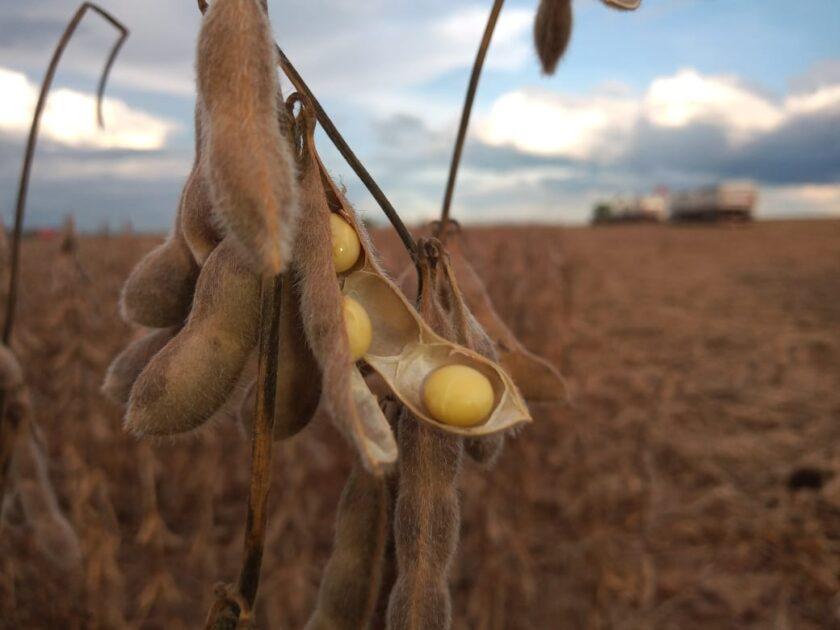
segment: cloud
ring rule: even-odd
[[[811,184],[805,185],[771,187],[762,191],[761,203],[763,217],[792,216],[792,208],[798,216],[809,216],[840,217],[840,184]]]
[[[643,171],[684,181],[745,176],[772,183],[824,182],[840,176],[840,84],[823,86],[806,93],[791,94],[778,102],[748,89],[729,76],[704,76],[690,68],[653,80],[641,96],[599,92],[582,95],[560,95],[541,90],[518,90],[500,96],[476,126],[476,134],[483,143],[498,147],[510,147],[524,154],[560,158],[635,172]]]
[[[489,112],[476,126],[478,137],[491,146],[511,146],[525,153],[547,156],[560,156],[577,159],[602,159],[613,155],[618,148],[614,139],[627,137],[639,109],[639,105],[630,99],[608,96],[573,97],[533,90],[519,90],[504,95],[495,101]]]
[[[104,130],[98,128],[95,118],[96,96],[68,89],[58,89],[50,93],[41,122],[40,137],[62,145],[79,148],[126,149],[141,151],[155,150],[164,147],[168,137],[178,127],[175,123],[130,107],[120,100],[104,98],[103,109],[106,125]],[[23,74],[0,67],[0,91],[3,95],[0,105],[0,132],[10,135],[21,136],[28,133],[40,89]]]
[[[770,131],[781,124],[785,114],[778,106],[741,86],[736,78],[721,76],[706,77],[691,69],[685,69],[672,76],[659,78],[651,83],[643,100],[641,111],[646,120],[656,126],[668,128],[682,128],[696,124],[707,124],[722,128],[731,142],[744,141],[758,133]]]

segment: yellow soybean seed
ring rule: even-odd
[[[359,238],[355,231],[346,221],[336,214],[332,213],[330,219],[330,223],[332,236],[333,258],[334,263],[337,273],[342,273],[352,268],[356,263],[360,255],[361,249]]]
[[[489,379],[476,369],[463,365],[449,365],[437,369],[428,376],[423,386],[423,400],[430,414],[441,423],[455,426],[468,427],[480,424],[486,420],[492,410],[494,402],[494,392]]]
[[[360,359],[367,353],[372,341],[372,325],[368,314],[362,305],[352,298],[345,296],[343,302],[344,319],[348,337],[350,353],[354,362]]]

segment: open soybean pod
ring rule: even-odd
[[[356,230],[361,244],[361,253],[355,265],[348,270],[342,278],[344,295],[354,300],[364,308],[371,320],[372,338],[364,359],[383,379],[391,390],[415,417],[442,431],[469,436],[492,434],[532,420],[527,407],[510,376],[497,364],[473,351],[447,340],[433,331],[384,272],[375,257],[370,239],[357,219],[352,208],[318,159],[320,170],[331,209]],[[493,391],[492,408],[485,421],[472,426],[455,426],[438,421],[431,414],[423,400],[423,389],[427,379],[433,372],[451,365],[461,365],[471,368],[486,377]]]
[[[343,299],[336,274],[333,256],[331,218],[314,144],[314,118],[309,107],[298,97],[289,98],[289,108],[301,100],[301,111],[297,118],[295,130],[298,138],[301,198],[303,209],[294,249],[294,267],[299,276],[298,282],[301,323],[307,339],[307,345],[319,367],[321,392],[318,409],[328,415],[336,426],[351,442],[366,470],[378,477],[397,460],[397,446],[389,425],[356,365],[345,324]]]
[[[457,279],[458,293],[467,309],[480,325],[495,347],[496,359],[512,378],[528,403],[551,403],[564,402],[567,398],[567,391],[564,379],[557,368],[546,360],[527,349],[497,313],[483,281],[467,257],[462,235],[455,229],[448,234],[446,245],[448,254],[445,269]],[[415,270],[413,264],[401,273],[398,281],[405,295],[413,295],[417,291]],[[459,339],[460,343],[471,346],[465,339]],[[458,306],[458,300],[451,300],[452,305]],[[478,351],[487,356],[480,348],[476,347]]]

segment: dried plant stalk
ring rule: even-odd
[[[264,544],[268,518],[268,496],[270,487],[274,413],[276,392],[274,387],[280,352],[279,339],[282,278],[265,276],[261,280],[260,301],[259,362],[257,384],[255,421],[252,441],[251,470],[247,518],[246,522],[243,561],[236,589],[230,586],[217,586],[217,597],[208,615],[205,627],[212,630],[232,629],[249,626],[253,608],[259,585]]]
[[[451,205],[454,193],[462,153],[469,125],[472,109],[483,67],[497,22],[503,6],[504,0],[495,0],[488,18],[483,37],[478,49],[471,74],[463,107],[458,131],[451,160],[449,174],[442,207],[441,220],[441,230],[443,243],[447,233],[446,227],[449,221]]]
[[[6,297],[5,316],[2,338],[2,343],[8,347],[11,340],[15,319],[20,271],[20,250],[28,189],[41,120],[51,86],[62,55],[88,10],[94,11],[121,33],[107,59],[99,82],[97,100],[97,112],[99,124],[103,126],[102,103],[105,88],[110,71],[123,44],[129,33],[128,29],[108,12],[93,3],[83,2],[67,25],[53,53],[42,83],[31,124],[20,177],[16,205],[8,293]],[[9,467],[9,460],[14,450],[14,443],[17,433],[17,427],[7,425],[7,415],[4,411],[6,403],[5,391],[0,390],[0,502],[3,496],[6,475]]]
[[[256,271],[276,274],[284,271],[291,258],[297,216],[299,211],[297,185],[290,148],[282,136],[278,123],[278,100],[279,88],[276,70],[277,58],[267,14],[257,0],[215,0],[205,15],[199,39],[197,64],[198,86],[205,113],[207,162],[206,166],[216,213],[220,221],[241,245],[241,254],[254,262]]]
[[[536,48],[543,70],[547,74],[553,74],[568,45],[572,32],[573,18],[571,0],[541,0],[537,13],[534,28],[534,39]]]
[[[307,426],[315,414],[321,394],[321,371],[307,342],[300,310],[300,287],[294,266],[287,274],[288,281],[283,284],[281,299],[280,340],[283,355],[277,371],[274,434],[275,440],[287,439],[297,434]],[[250,433],[255,406],[256,384],[255,380],[248,388],[239,411],[239,418],[245,429]]]

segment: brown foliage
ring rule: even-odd
[[[747,229],[640,227],[606,229],[496,228],[465,231],[473,264],[500,315],[522,342],[565,370],[572,399],[572,408],[535,407],[535,422],[509,442],[491,475],[466,464],[461,474],[462,540],[451,571],[453,627],[486,630],[549,628],[832,628],[836,623],[838,509],[840,504],[836,375],[840,369],[839,297],[840,222],[757,223]],[[116,317],[119,288],[130,268],[158,242],[143,236],[79,237],[79,257],[92,281],[84,302],[86,333],[55,328],[56,300],[51,280],[61,261],[58,242],[25,240],[19,326],[15,348],[33,396],[33,418],[43,429],[49,474],[59,506],[96,559],[85,569],[94,599],[72,599],[66,582],[25,534],[0,535],[0,627],[91,628],[94,602],[112,602],[128,623],[140,622],[138,599],[160,564],[138,537],[147,514],[140,499],[142,446],[120,429],[121,411],[97,392],[105,361],[83,371],[75,367],[85,355],[116,356],[134,333]],[[182,544],[169,545],[164,563],[181,591],[178,602],[159,599],[144,621],[144,627],[191,628],[199,625],[209,607],[213,579],[234,579],[240,563],[249,447],[233,423],[220,423],[214,432],[174,445],[156,444],[158,512]],[[331,554],[336,506],[354,459],[330,423],[315,421],[294,439],[276,445],[270,524],[256,625],[261,628],[303,628],[315,605],[321,572]],[[402,268],[406,259],[394,234],[373,234],[390,270]],[[72,447],[100,480],[79,483],[65,449]],[[802,469],[817,470],[815,486],[792,489],[788,482]],[[78,358],[52,363],[53,344],[59,341]],[[76,497],[87,497],[84,522],[74,517]],[[561,269],[573,265],[571,290],[563,288]],[[568,296],[575,301],[566,326],[562,325]],[[53,382],[64,373],[68,380],[61,395]],[[66,408],[80,394],[86,405]],[[99,422],[104,433],[85,430]]]

